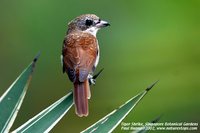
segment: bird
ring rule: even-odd
[[[93,74],[98,64],[99,60],[100,51],[97,38],[96,35],[98,31],[99,30],[110,25],[107,21],[101,20],[97,15],[93,14],[83,14],[70,21],[68,24],[68,28],[66,34],[64,38],[62,50],[61,60],[63,65],[63,73],[67,73],[69,80],[73,83],[74,87],[73,92],[73,96],[75,108],[75,112],[79,117],[88,116],[89,112],[88,105],[88,98],[89,100],[91,96],[90,89],[90,83],[95,85],[95,79],[93,78]]]

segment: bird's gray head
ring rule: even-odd
[[[86,14],[79,16],[71,21],[71,22],[68,23],[68,33],[74,31],[80,31],[87,32],[95,36],[96,36],[97,31],[102,28],[105,27],[106,27],[111,25],[107,22],[102,20],[97,16],[93,14]]]

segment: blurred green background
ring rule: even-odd
[[[74,114],[74,106],[55,127],[52,132],[58,133],[69,132],[74,133],[79,132],[94,123],[107,114],[144,89],[153,82],[159,79],[160,81],[151,92],[147,95],[137,107],[135,111],[130,113],[123,121],[126,122],[147,122],[162,114],[161,122],[200,122],[200,54],[200,0],[131,0],[123,1],[109,0],[92,1],[42,0],[36,0],[32,1],[24,0],[0,0],[0,69],[0,96],[30,62],[39,50],[42,53],[29,89],[15,123],[12,129],[16,128],[71,90],[72,86],[66,75],[62,73],[60,58],[62,43],[67,27],[67,23],[72,19],[82,14],[89,13],[93,13],[110,22],[112,26],[101,30],[98,34],[98,38],[101,51],[101,55],[99,65],[97,71],[104,67],[102,75],[98,79],[96,85],[92,87],[92,97],[89,103],[90,107],[90,115],[86,118],[79,118]],[[119,126],[114,132],[122,132]]]

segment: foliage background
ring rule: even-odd
[[[90,115],[86,118],[79,118],[74,113],[74,107],[68,113],[52,131],[57,133],[66,131],[73,132],[79,132],[92,124],[132,97],[154,81],[160,78],[160,81],[151,93],[147,95],[137,107],[135,112],[130,114],[123,122],[145,122],[151,120],[160,114],[164,114],[160,122],[200,122],[200,110],[199,106],[200,102],[200,85],[199,81],[200,69],[200,44],[200,2],[197,0],[150,0],[126,0],[128,1],[107,0],[95,1],[39,0],[30,1],[24,0],[13,1],[1,0],[0,3],[0,69],[0,96],[30,61],[39,50],[43,53],[39,61],[31,84],[22,107],[14,125],[13,129],[19,126],[46,107],[70,91],[72,86],[67,77],[66,74],[62,74],[60,62],[60,58],[62,42],[67,28],[67,22],[80,14],[93,13],[110,22],[112,26],[102,30],[98,34],[98,38],[101,50],[101,56],[98,70],[105,68],[103,73],[98,80],[96,86],[92,87],[92,98],[90,101]],[[122,132],[119,126],[115,132]]]

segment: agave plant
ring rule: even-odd
[[[36,56],[29,66],[21,73],[13,83],[7,90],[0,98],[0,131],[1,133],[5,133],[9,132],[12,125],[13,124],[24,98],[28,88],[36,62],[39,56]],[[38,133],[49,132],[59,121],[68,111],[73,105],[73,92],[69,92],[69,93],[58,100],[29,120],[19,127],[13,131],[11,132],[14,133]],[[82,131],[82,133],[93,133],[112,132],[120,123],[130,112],[149,91],[156,83],[156,82],[137,95],[133,97],[124,104],[107,115],[94,124]],[[97,78],[102,71],[102,70],[93,77]],[[144,129],[141,130],[144,131]]]

